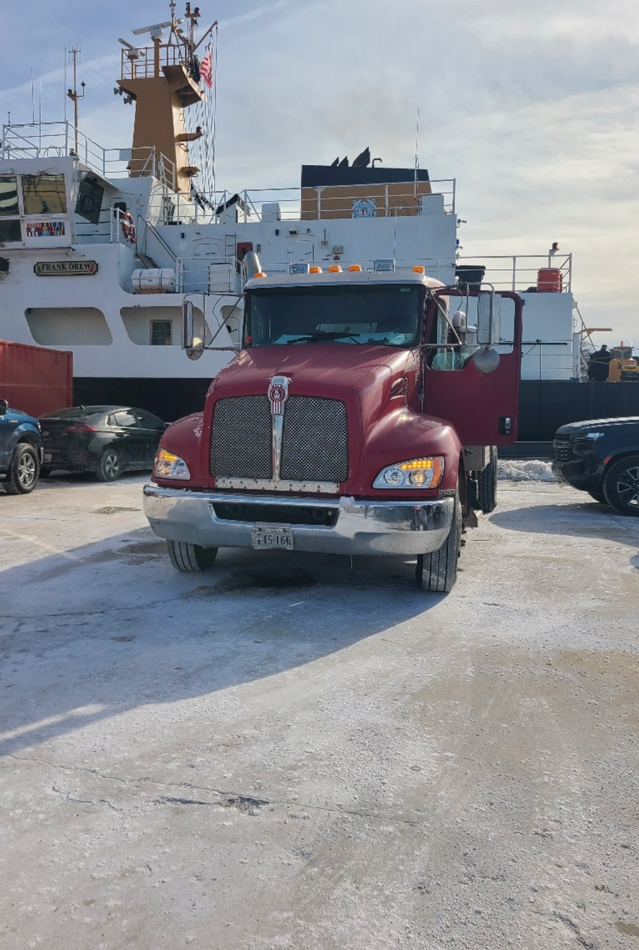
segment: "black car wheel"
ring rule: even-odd
[[[21,443],[16,446],[7,474],[7,478],[4,484],[5,491],[9,494],[27,494],[33,491],[38,481],[39,469],[39,460],[37,450],[30,444]]]
[[[612,464],[604,476],[603,487],[604,496],[609,505],[623,515],[639,517],[639,456],[634,455],[623,458]]]
[[[122,473],[122,465],[120,457],[117,451],[112,448],[106,448],[100,459],[99,467],[96,473],[98,479],[105,482],[109,482],[117,480]]]

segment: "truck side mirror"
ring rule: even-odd
[[[490,293],[480,293],[477,300],[477,343],[482,346],[493,346],[500,343],[501,329],[501,296],[491,291]]]
[[[190,359],[195,360],[200,358],[204,350],[204,338],[205,334],[204,317],[200,312],[196,312],[192,301],[185,299],[182,304],[182,347]]]
[[[0,399],[0,416],[2,416],[6,414],[8,410],[8,404],[7,400],[3,399]]]

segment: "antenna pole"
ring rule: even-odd
[[[417,195],[417,187],[419,163],[419,142],[420,120],[420,108],[418,105],[417,109],[416,130],[415,155],[415,167],[414,184],[415,198]]]
[[[74,131],[75,153],[77,156],[79,149],[79,134],[78,130],[79,120],[79,100],[84,98],[85,94],[85,83],[81,82],[82,94],[78,93],[77,84],[77,70],[78,56],[82,50],[73,47],[69,52],[73,59],[73,88],[67,90],[67,95],[74,103]]]

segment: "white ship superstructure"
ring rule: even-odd
[[[103,148],[67,122],[4,126],[0,166],[0,338],[73,351],[78,401],[123,400],[145,406],[171,418],[200,406],[209,381],[232,356],[241,336],[243,259],[248,251],[256,252],[266,273],[286,273],[295,265],[359,264],[366,268],[391,259],[397,269],[422,263],[429,274],[451,285],[460,267],[467,267],[466,280],[472,280],[472,261],[459,260],[454,180],[432,181],[425,170],[384,168],[365,151],[351,166],[346,160],[327,166],[303,166],[301,188],[214,193],[198,186],[207,177],[192,162],[193,147],[207,133],[199,125],[189,132],[184,116],[191,107],[202,108],[207,94],[197,54],[197,16],[188,4],[184,30],[171,3],[171,20],[150,29],[152,46],[139,47],[124,41],[119,89],[137,107],[131,148]],[[485,260],[486,278],[497,288],[524,292],[524,379],[571,379],[579,376],[581,322],[573,310],[570,256],[555,259],[540,257]],[[180,316],[185,297],[205,314],[208,340],[216,346],[196,362],[188,361],[180,347]],[[538,293],[537,270],[550,267],[560,272],[561,292]]]

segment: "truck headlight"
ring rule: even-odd
[[[190,472],[186,462],[180,457],[170,452],[163,448],[159,448],[156,454],[153,473],[153,477],[165,479],[190,480]]]
[[[444,472],[444,457],[437,456],[420,458],[399,462],[386,467],[380,471],[373,483],[373,488],[380,489],[422,489],[435,488],[441,483]]]

